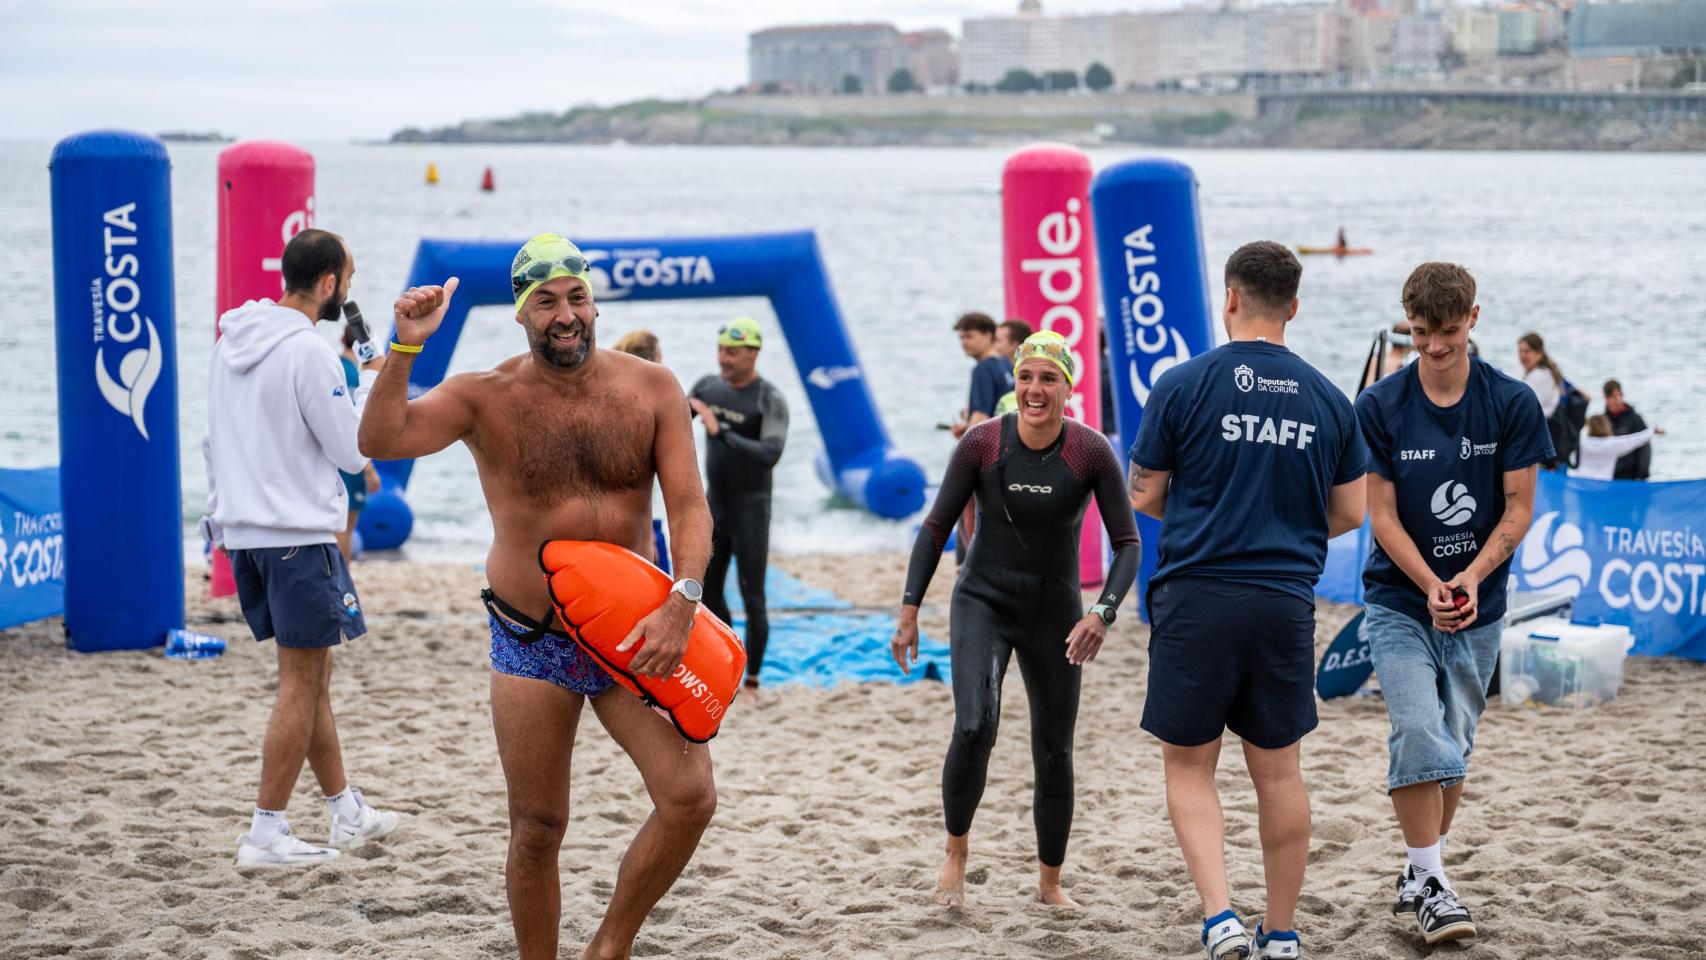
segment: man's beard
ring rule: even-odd
[[[594,335],[591,328],[577,320],[570,324],[554,323],[543,332],[537,331],[530,326],[526,327],[530,346],[536,355],[548,363],[559,368],[575,368],[588,358],[595,347]],[[559,347],[550,338],[557,333],[578,333],[581,341],[573,347]]]
[[[342,308],[347,295],[347,290],[339,290],[325,303],[320,308],[317,319],[319,321],[336,321],[342,318]]]

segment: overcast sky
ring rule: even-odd
[[[783,23],[877,20],[908,29],[940,26],[958,34],[961,18],[1014,12],[1018,0],[642,0],[595,4],[571,0],[0,0],[0,139],[54,140],[77,131],[114,125],[151,132],[216,130],[240,137],[275,136],[307,141],[380,139],[405,126],[430,127],[589,103],[612,104],[649,96],[683,98],[745,83],[747,33]],[[1178,0],[1044,0],[1046,12],[1069,13],[1179,6]]]

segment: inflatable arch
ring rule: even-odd
[[[595,295],[600,302],[762,296],[771,300],[825,443],[817,464],[819,476],[836,491],[863,508],[886,518],[904,518],[923,507],[925,479],[921,466],[894,451],[836,303],[813,231],[724,237],[607,240],[575,239],[592,264]],[[406,286],[436,284],[455,274],[462,282],[440,329],[412,367],[411,394],[423,392],[444,380],[453,349],[472,306],[514,304],[508,273],[514,253],[525,241],[467,241],[424,239],[420,244]],[[403,497],[413,466],[412,459],[377,463],[384,485],[361,516],[360,531],[366,548],[395,549],[408,537],[413,515]]]

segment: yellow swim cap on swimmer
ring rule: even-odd
[[[757,349],[762,347],[762,332],[756,321],[743,315],[718,329],[718,345],[725,347],[749,347]]]
[[[1076,381],[1075,362],[1069,345],[1064,337],[1051,331],[1043,331],[1031,335],[1017,349],[1014,354],[1014,366],[1015,372],[1023,362],[1033,359],[1043,359],[1055,364],[1064,374],[1070,387]]]
[[[561,235],[548,233],[536,236],[523,245],[512,262],[511,277],[516,309],[519,312],[530,294],[540,285],[553,279],[568,276],[578,277],[586,284],[589,296],[593,290],[588,262],[577,246]]]
[[[1007,413],[1016,411],[1018,405],[1015,391],[1009,391],[997,400],[993,413],[993,417],[1000,417]]]

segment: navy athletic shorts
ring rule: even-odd
[[[235,550],[228,552],[243,614],[257,641],[276,637],[279,646],[294,648],[322,648],[337,645],[346,637],[353,640],[367,631],[348,566],[335,544],[311,544],[300,546]]]
[[[1318,725],[1314,688],[1314,605],[1298,596],[1274,588],[1197,576],[1182,576],[1153,586],[1148,597],[1151,627],[1148,691],[1140,726],[1169,745],[1196,746],[1214,742],[1226,728],[1260,749],[1278,749],[1296,742]]]

